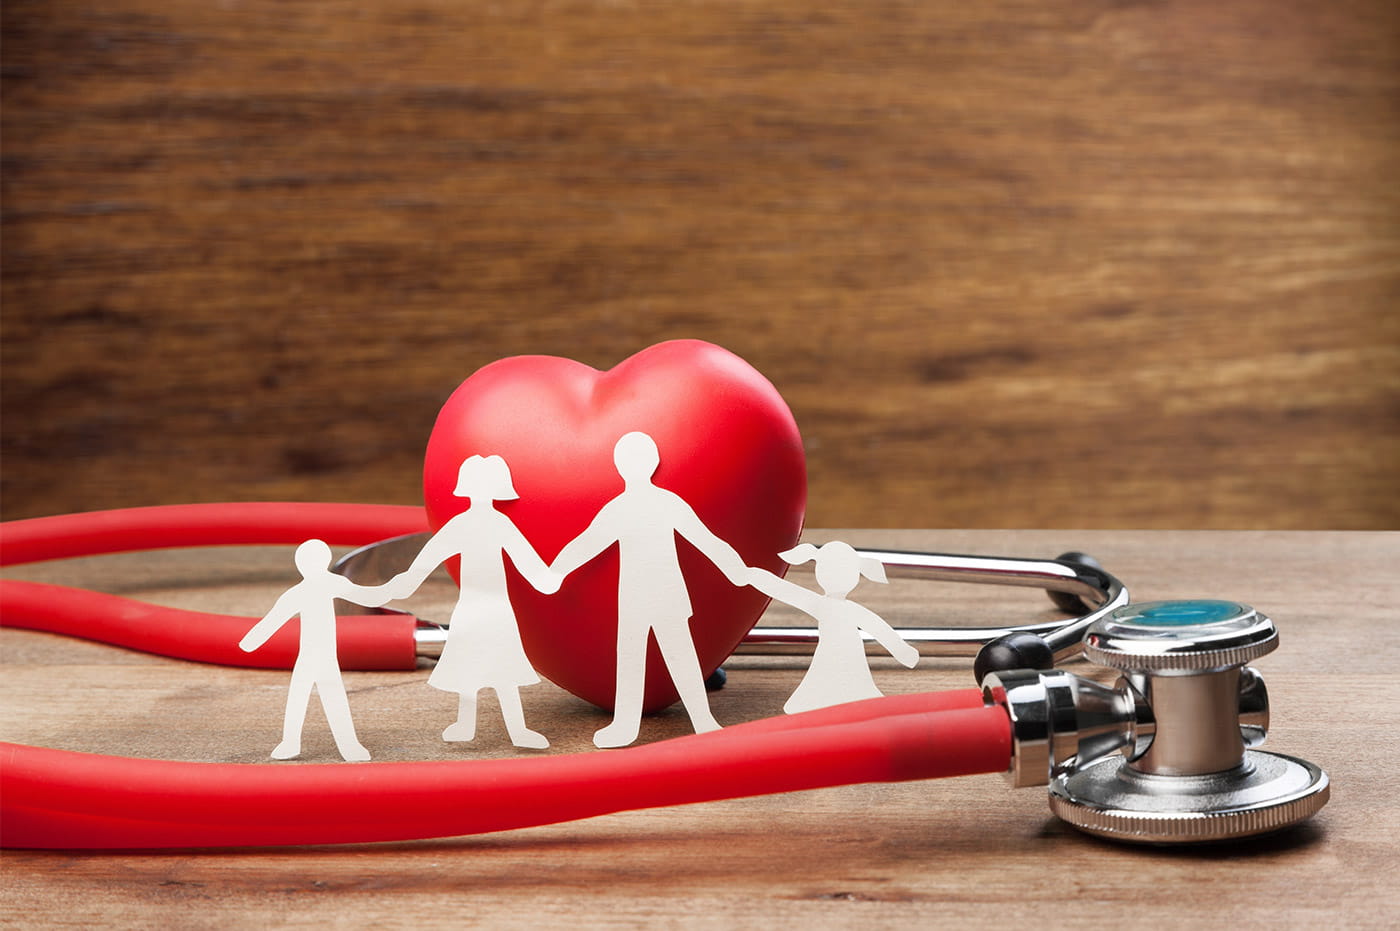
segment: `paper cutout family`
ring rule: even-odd
[[[810,667],[783,709],[792,713],[881,695],[871,676],[860,631],[864,630],[906,667],[915,666],[919,653],[879,616],[846,598],[862,577],[884,583],[883,565],[837,540],[820,546],[805,543],[779,555],[794,566],[815,560],[820,595],[765,570],[746,566],[736,550],[709,530],[682,497],[653,483],[661,454],[650,435],[633,431],[617,440],[613,461],[625,486],[548,565],[495,501],[517,499],[508,464],[499,456],[472,456],[462,462],[454,495],[471,500],[468,508],[449,520],[431,537],[406,570],[380,586],[360,586],[330,571],[331,549],[319,539],[300,544],[294,562],[302,577],[240,641],[242,650],[254,651],[291,618],[301,615],[299,653],[292,672],[281,740],[271,755],[284,760],[299,755],[301,731],[313,687],[319,696],[339,752],[346,761],[371,759],[356,737],[336,654],[334,598],[372,608],[410,596],[436,567],[452,557],[461,557],[460,592],[451,617],[446,645],[427,683],[459,695],[458,719],[443,732],[444,741],[470,741],[475,737],[478,693],[487,687],[496,693],[509,737],[518,748],[544,749],[549,739],[526,725],[519,689],[541,681],[525,654],[506,583],[505,556],[533,588],[552,595],[568,575],[617,543],[619,554],[616,696],[613,721],[594,734],[598,748],[625,747],[639,736],[648,638],[653,636],[696,733],[720,728],[709,707],[701,669],[689,629],[691,603],[675,545],[679,534],[717,566],[732,585],[749,585],[814,617],[818,623],[818,641]]]

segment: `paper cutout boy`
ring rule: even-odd
[[[267,614],[252,627],[239,643],[241,649],[250,653],[264,644],[277,630],[300,614],[299,650],[292,673],[284,719],[282,740],[270,755],[277,760],[291,759],[299,755],[302,729],[313,686],[319,697],[338,750],[346,761],[368,761],[372,757],[356,736],[337,657],[336,628],[333,600],[338,598],[368,607],[378,607],[390,600],[387,586],[364,587],[330,571],[332,555],[329,545],[317,538],[300,543],[293,559],[303,579],[281,595]]]
[[[619,548],[618,624],[614,721],[595,733],[594,744],[601,748],[622,747],[636,740],[640,727],[648,636],[654,635],[669,673],[697,733],[720,728],[711,711],[689,625],[692,607],[677,553],[676,535],[686,538],[736,585],[746,584],[746,566],[734,549],[708,529],[682,497],[651,482],[661,460],[655,441],[645,433],[631,432],[618,439],[614,449],[614,463],[624,482],[624,490],[602,507],[588,527],[560,551],[551,568],[564,577],[616,543]]]
[[[878,582],[887,582],[881,562],[859,555],[849,544],[834,540],[819,548],[807,542],[779,555],[794,566],[816,559],[816,577],[825,594],[819,595],[759,568],[748,569],[748,583],[771,597],[811,615],[818,621],[818,642],[806,675],[783,707],[789,714],[882,695],[870,672],[861,630],[865,630],[901,664],[912,668],[920,657],[916,648],[906,642],[887,622],[866,608],[846,599],[862,577]]]
[[[496,510],[493,502],[518,498],[507,463],[499,456],[477,456],[462,462],[454,495],[471,499],[469,507],[446,522],[423,547],[409,568],[386,584],[396,598],[408,597],[439,564],[452,557],[461,557],[459,597],[451,616],[447,641],[428,682],[436,688],[459,693],[458,719],[442,735],[446,741],[469,741],[475,738],[478,692],[486,687],[495,690],[510,738],[516,747],[542,749],[550,745],[545,735],[526,727],[519,688],[540,682],[523,649],[516,616],[507,591],[504,557],[508,556],[522,576],[539,591],[549,594],[558,590],[562,577],[551,571],[509,517]]]

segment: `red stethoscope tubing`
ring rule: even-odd
[[[177,505],[91,512],[0,523],[0,566],[128,551],[180,547],[273,544],[296,544],[314,536],[334,545],[356,546],[428,529],[423,509],[405,506],[261,502],[257,503]],[[191,661],[256,668],[292,668],[298,649],[296,625],[285,625],[260,650],[247,654],[236,646],[257,618],[187,611],[96,592],[18,580],[0,580],[0,626],[42,630]],[[410,670],[416,667],[415,617],[403,614],[341,616],[336,626],[340,667],[349,670]]]
[[[979,705],[926,712],[885,714],[874,704],[864,721],[813,725],[798,714],[776,726],[764,722],[622,750],[532,758],[402,763],[286,765],[189,763],[133,759],[0,743],[0,846],[8,848],[78,849],[138,849],[355,843],[469,835],[570,821],[616,812],[868,782],[891,782],[1005,771],[1011,754],[1009,719],[1002,707]]]
[[[429,527],[422,507],[334,503],[250,502],[234,503],[170,505],[86,512],[0,523],[0,567],[35,562],[126,551],[184,547],[275,544],[295,544],[317,537],[332,545],[362,545],[395,536],[426,531]]]
[[[238,643],[258,619],[250,617],[205,613],[165,607],[118,596],[35,582],[0,580],[0,626],[32,629],[86,639],[173,658],[236,667],[291,669],[299,652],[298,627],[294,622],[281,628],[259,649],[249,654],[238,647]],[[416,668],[415,617],[404,614],[342,615],[336,621],[337,652],[340,668],[347,670],[411,670]]]
[[[138,849],[352,843],[467,835],[575,820],[613,812],[867,782],[889,782],[1004,771],[1011,761],[1010,725],[1004,708],[985,703],[979,689],[873,699],[618,751],[529,758],[408,763],[295,765],[191,763],[126,758],[0,743],[0,847],[76,849]],[[421,510],[402,506],[261,504],[167,506],[44,518],[0,524],[0,566],[138,549],[210,545],[296,543],[313,536],[335,544],[357,545],[427,529]],[[152,627],[234,625],[234,644],[253,619],[196,614],[63,587],[7,581],[0,586],[0,612],[39,616],[34,626],[92,638],[94,624],[114,607],[118,614],[97,639],[195,659],[170,642],[151,650]],[[342,619],[346,629],[387,630],[404,619],[391,617]],[[45,620],[41,603],[68,600]]]

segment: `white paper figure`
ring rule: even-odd
[[[688,540],[736,585],[746,585],[746,568],[736,551],[707,528],[681,496],[651,483],[661,458],[654,440],[646,433],[631,432],[616,441],[613,461],[624,482],[624,491],[603,506],[588,527],[559,553],[551,567],[563,577],[617,543],[619,548],[618,624],[614,721],[595,733],[594,744],[601,748],[622,747],[635,741],[640,728],[648,637],[654,635],[668,671],[697,734],[721,727],[712,715],[689,625],[692,606],[677,554],[676,534]]]
[[[318,538],[305,541],[295,551],[295,564],[303,578],[279,597],[270,611],[247,632],[238,645],[247,653],[261,647],[278,629],[300,614],[299,650],[292,673],[284,719],[282,742],[270,754],[275,759],[292,759],[300,754],[301,733],[313,686],[319,697],[338,750],[346,761],[369,761],[371,755],[356,737],[337,657],[336,624],[333,601],[338,598],[368,607],[379,607],[389,600],[388,586],[364,587],[330,571],[332,555],[330,547]]]
[[[460,693],[458,719],[443,732],[444,741],[469,741],[475,738],[478,692],[485,687],[495,691],[511,741],[518,747],[542,750],[550,745],[545,735],[526,727],[519,688],[540,682],[523,649],[516,616],[508,595],[503,556],[508,556],[519,572],[536,589],[548,595],[558,590],[562,577],[551,571],[511,520],[495,508],[494,501],[517,499],[507,463],[499,456],[473,456],[462,462],[454,495],[471,499],[469,508],[453,517],[425,544],[408,569],[387,583],[395,598],[406,598],[442,561],[460,555],[460,595],[451,616],[447,641],[428,682],[435,688]]]
[[[783,708],[789,714],[882,695],[870,672],[860,631],[865,630],[901,664],[913,668],[919,657],[917,649],[906,642],[887,622],[866,608],[846,599],[861,577],[883,583],[887,580],[880,561],[860,556],[850,545],[836,540],[819,547],[804,543],[779,555],[794,566],[816,559],[816,580],[825,593],[821,596],[757,567],[748,571],[748,582],[767,595],[811,615],[818,623],[818,640],[809,669]]]

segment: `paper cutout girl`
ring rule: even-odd
[[[338,750],[346,761],[368,761],[372,757],[356,736],[337,657],[334,599],[338,598],[368,607],[378,607],[390,600],[387,586],[363,587],[329,570],[332,554],[330,547],[320,539],[310,539],[299,545],[293,559],[303,578],[279,597],[269,612],[250,629],[238,645],[247,653],[262,646],[278,629],[300,614],[299,650],[292,673],[284,719],[282,742],[270,754],[276,760],[290,759],[299,755],[302,729],[313,686],[317,691]]]
[[[712,715],[689,625],[692,607],[677,555],[676,534],[688,540],[736,585],[746,584],[745,565],[734,549],[708,529],[682,497],[651,482],[661,458],[653,438],[643,432],[631,432],[618,439],[614,449],[614,463],[624,482],[623,492],[603,506],[588,527],[560,551],[551,568],[564,577],[616,543],[619,548],[618,622],[614,721],[595,733],[594,742],[599,748],[622,747],[636,740],[640,727],[649,635],[654,635],[668,671],[697,733],[721,727]]]
[[[548,595],[558,590],[562,577],[551,571],[512,521],[494,507],[494,501],[517,499],[507,464],[499,455],[473,456],[462,462],[454,495],[471,499],[469,508],[451,519],[428,540],[409,568],[386,584],[398,599],[409,596],[438,565],[452,557],[461,556],[459,597],[452,614],[447,641],[428,683],[438,689],[460,693],[458,719],[442,733],[445,741],[469,741],[475,738],[478,692],[486,687],[495,690],[510,738],[516,747],[542,749],[550,745],[545,735],[526,727],[519,688],[540,682],[523,649],[516,616],[507,592],[504,556],[508,556],[521,575],[536,589]]]
[[[834,540],[819,548],[807,542],[779,555],[791,564],[798,565],[816,559],[816,578],[825,594],[819,595],[759,568],[748,570],[748,583],[771,597],[811,615],[818,623],[818,640],[809,669],[783,708],[789,714],[882,695],[872,679],[860,630],[865,630],[901,664],[912,668],[920,657],[916,648],[906,642],[883,618],[846,598],[862,577],[878,582],[887,582],[881,562],[859,555],[849,544]]]

